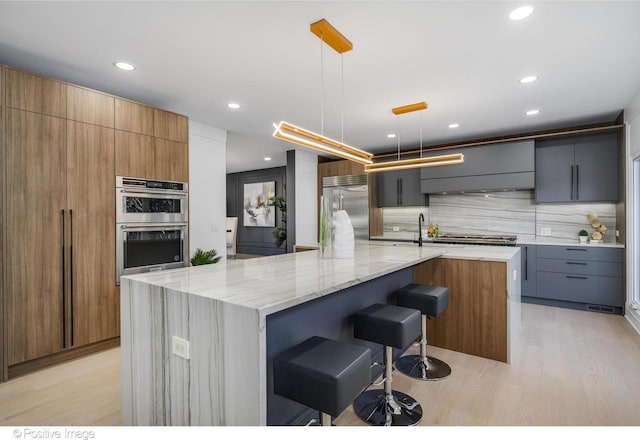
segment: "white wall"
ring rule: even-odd
[[[214,249],[226,259],[226,131],[199,122],[189,121],[189,209],[190,235],[189,240],[191,256],[198,247],[205,250]]]
[[[317,202],[318,198],[317,189],[317,167],[318,169],[317,155],[309,151],[296,150],[295,155],[295,207],[296,245],[303,245],[314,246],[318,244],[317,223]]]
[[[627,203],[626,207],[627,213],[627,299],[626,317],[640,334],[640,310],[635,310],[628,305],[633,295],[634,289],[640,288],[640,281],[638,273],[640,249],[637,249],[638,243],[638,239],[635,235],[633,219],[633,213],[640,198],[640,194],[634,193],[633,182],[633,159],[640,157],[640,93],[638,93],[630,102],[625,111],[626,134],[627,144],[626,183]]]

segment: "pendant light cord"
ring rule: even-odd
[[[422,115],[423,111],[421,111],[419,112],[420,116],[420,158],[422,158],[423,146],[423,128]]]
[[[400,160],[400,118],[398,114],[397,117],[397,142],[398,156],[398,160]]]

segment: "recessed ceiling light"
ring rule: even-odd
[[[537,80],[539,76],[533,75],[529,76],[526,76],[520,79],[519,82],[524,84],[533,82]]]
[[[387,133],[387,138],[393,139],[391,138],[396,138],[396,134],[394,133],[389,133],[388,135]]]
[[[536,115],[539,114],[540,110],[536,109],[533,109],[526,112],[527,117],[528,116]]]
[[[237,103],[230,102],[232,103],[228,103],[228,108],[233,109],[239,109],[240,107],[241,106]]]
[[[264,157],[264,160],[267,161],[271,161],[271,157]]]
[[[117,62],[114,62],[114,65],[118,68],[122,70],[128,71],[132,71],[135,70],[135,66],[129,63],[121,61]]]
[[[459,126],[459,124],[457,123],[451,123],[453,124],[449,124],[448,127],[451,128],[458,128]]]
[[[523,6],[513,10],[508,17],[512,20],[520,20],[525,18],[529,16],[533,11],[533,7],[529,6]]]

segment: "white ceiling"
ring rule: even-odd
[[[285,165],[285,151],[296,147],[272,137],[272,123],[284,120],[320,133],[324,99],[324,134],[340,140],[343,126],[345,143],[374,152],[394,150],[398,142],[385,136],[400,129],[402,150],[419,144],[421,115],[424,145],[571,125],[613,120],[640,89],[640,1],[514,1],[412,1],[166,2],[73,2],[0,2],[0,62],[184,114],[190,119],[228,130],[227,171],[231,172]],[[321,42],[309,29],[310,24],[324,17],[355,44],[342,58],[326,45],[322,53],[324,78],[321,82]],[[429,110],[395,117],[390,108],[426,100]],[[535,6],[534,14],[523,21],[508,20],[511,10],[526,3]],[[123,59],[138,66],[134,72],[118,71],[111,63]],[[517,81],[527,74],[540,75],[540,80],[524,86]],[[232,100],[243,106],[234,112],[225,106]],[[526,118],[524,112],[539,107],[540,115]],[[459,122],[459,129],[448,129],[451,122]],[[266,155],[274,158],[269,164],[262,159]]]

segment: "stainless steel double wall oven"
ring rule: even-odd
[[[183,182],[162,181],[118,176],[116,180],[116,281],[119,286],[121,276],[125,275],[186,266],[188,261],[187,249],[188,237],[188,184]]]

